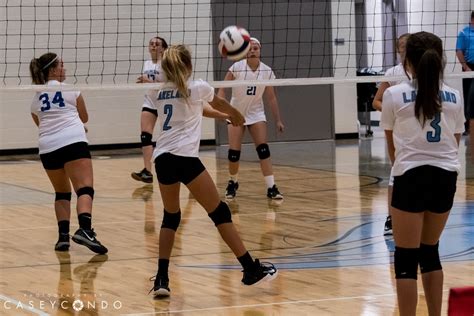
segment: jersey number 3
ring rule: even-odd
[[[51,103],[56,104],[60,107],[65,107],[64,99],[63,99],[61,91],[57,91],[54,96],[52,101],[50,102],[48,93],[44,93],[39,96],[39,100],[42,101],[43,106],[39,109],[43,112],[47,111],[51,109]]]
[[[430,124],[430,125],[434,130],[434,132],[432,131],[427,132],[427,141],[430,142],[440,142],[441,138],[441,127],[439,124],[441,119],[440,118],[440,113],[437,113],[434,117]]]

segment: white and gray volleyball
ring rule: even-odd
[[[247,30],[241,27],[233,25],[225,28],[220,34],[220,39],[218,47],[220,52],[222,56],[230,60],[235,61],[245,58],[250,48],[250,41],[251,37]]]

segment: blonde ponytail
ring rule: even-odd
[[[172,45],[164,51],[163,57],[161,65],[164,72],[166,76],[167,80],[175,84],[177,88],[180,95],[186,99],[189,97],[189,93],[187,85],[187,81],[191,75],[192,69],[191,52],[183,45]]]

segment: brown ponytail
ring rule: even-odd
[[[168,81],[172,82],[176,85],[181,96],[185,98],[185,99],[189,97],[189,93],[187,85],[187,82],[191,74],[192,68],[191,54],[189,50],[183,45],[172,45],[164,51],[162,62],[162,68],[165,74]]]
[[[30,63],[30,75],[34,84],[44,84],[48,81],[49,71],[52,68],[56,67],[59,61],[57,54],[49,52],[44,54],[38,58],[33,58]]]
[[[416,79],[417,89],[417,94],[415,104],[415,115],[424,126],[425,121],[433,118],[436,114],[441,112],[440,87],[440,82],[442,81],[445,64],[443,57],[443,49],[441,39],[432,33],[424,32],[419,32],[410,35],[407,41],[406,54],[406,59],[405,64],[410,65],[413,77]]]

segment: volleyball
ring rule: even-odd
[[[245,58],[250,48],[250,35],[247,30],[241,27],[237,26],[227,26],[220,34],[220,39],[218,47],[220,52],[222,56],[230,60],[236,61]]]

